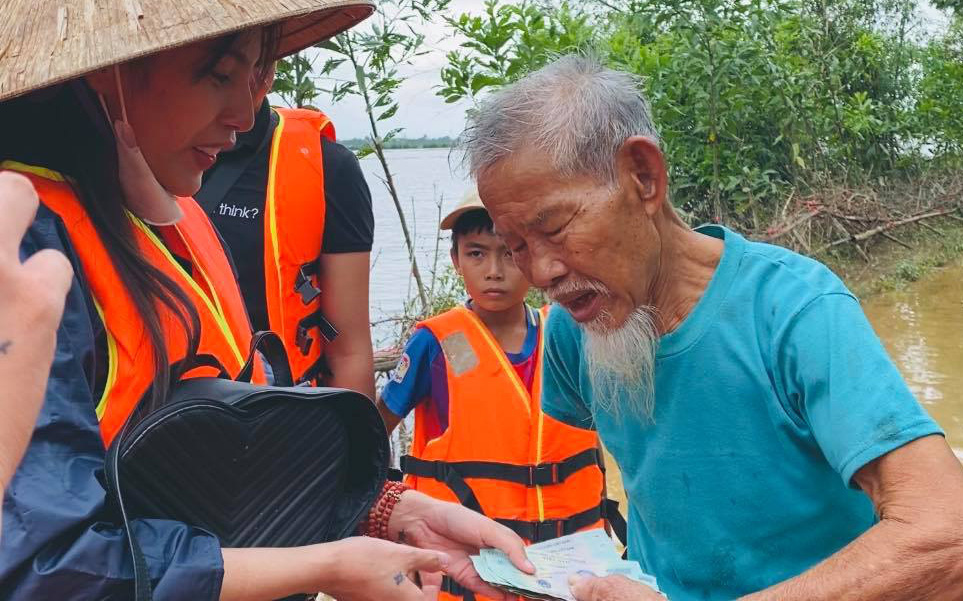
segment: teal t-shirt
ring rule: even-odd
[[[595,403],[582,358],[582,331],[565,310],[554,306],[548,320],[542,403],[546,413],[570,425],[596,429],[620,467],[629,503],[629,554],[656,578],[670,600],[730,600],[798,575],[852,541],[876,522],[872,502],[850,482],[855,472],[869,462],[919,437],[942,432],[912,395],[861,310],[859,302],[826,266],[780,247],[748,241],[728,229],[708,225],[697,231],[724,240],[724,253],[706,292],[679,328],[661,338],[656,360],[654,423],[623,413],[619,419]]]

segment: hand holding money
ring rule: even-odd
[[[571,591],[576,601],[667,601],[664,596],[648,586],[620,575],[601,577],[583,577],[575,576],[570,579]]]
[[[500,589],[531,599],[543,599],[557,601],[617,601],[622,598],[610,597],[576,597],[570,587],[570,580],[574,579],[581,584],[581,578],[590,581],[601,580],[607,582],[601,587],[609,587],[609,577],[620,576],[616,583],[626,580],[650,596],[625,597],[634,601],[652,598],[664,600],[653,577],[643,572],[637,562],[621,560],[611,540],[602,530],[591,530],[532,545],[526,549],[527,557],[535,567],[535,574],[524,573],[515,568],[504,553],[494,549],[482,549],[479,555],[470,557],[476,570],[484,581]],[[590,586],[587,594],[593,594]]]

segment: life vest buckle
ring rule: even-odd
[[[312,263],[308,263],[303,265],[299,268],[298,275],[295,282],[295,290],[300,296],[303,304],[307,305],[314,301],[321,294],[321,290],[311,281],[311,273],[316,272],[316,266]]]
[[[535,537],[534,541],[545,541],[561,537],[566,533],[564,528],[565,520],[561,519],[555,519],[534,523],[535,529]]]
[[[543,464],[529,466],[528,471],[528,480],[527,485],[529,488],[537,486],[547,486],[557,484],[561,482],[557,463]]]

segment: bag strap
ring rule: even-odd
[[[250,351],[246,362],[235,380],[243,382],[250,382],[253,374],[254,363],[259,350],[269,365],[273,374],[275,386],[288,387],[293,386],[294,383],[286,350],[280,337],[274,331],[266,330],[255,333],[252,337]]]
[[[152,601],[152,586],[146,559],[138,544],[133,532],[133,528],[128,517],[123,497],[119,484],[119,441],[124,438],[124,434],[132,422],[128,420],[108,450],[105,463],[105,473],[108,491],[110,497],[120,513],[133,562],[135,601]]]

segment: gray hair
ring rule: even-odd
[[[653,123],[649,106],[641,91],[640,78],[628,73],[605,68],[598,59],[574,54],[564,56],[486,98],[469,117],[468,125],[460,140],[470,172],[473,177],[522,147],[530,148],[547,153],[559,173],[566,176],[581,174],[592,175],[603,183],[615,183],[615,155],[627,137],[642,135],[659,142],[659,135]]]

